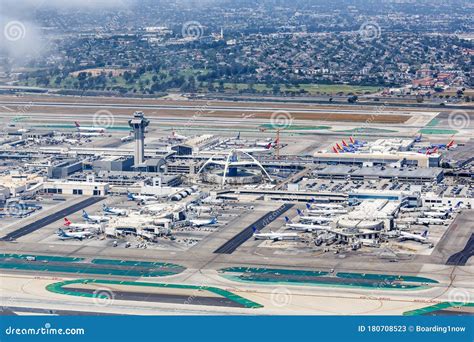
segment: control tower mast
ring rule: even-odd
[[[145,129],[149,124],[149,120],[145,118],[143,112],[138,111],[133,114],[133,118],[128,121],[130,127],[133,129],[134,133],[135,148],[134,155],[134,166],[138,166],[144,163],[144,147]]]

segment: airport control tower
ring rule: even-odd
[[[133,129],[134,133],[135,148],[134,157],[134,166],[138,166],[144,163],[144,137],[145,129],[149,124],[149,120],[145,118],[143,112],[136,111],[134,114],[132,119],[128,122],[130,127]]]

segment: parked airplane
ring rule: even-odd
[[[433,218],[442,218],[446,219],[450,217],[450,212],[453,210],[451,209],[447,211],[426,211],[422,212],[422,215],[426,217]]]
[[[403,241],[407,240],[411,240],[423,243],[428,242],[428,230],[425,230],[423,233],[419,234],[403,232],[402,230],[400,233],[399,240]]]
[[[308,221],[318,223],[333,222],[335,218],[331,217],[313,216],[303,216],[304,214],[300,211],[302,210],[297,209],[297,212],[300,217],[300,220],[304,221]]]
[[[92,126],[81,126],[76,120],[74,123],[78,132],[82,133],[86,132],[95,133],[99,133],[103,134],[106,132],[106,128],[102,127]]]
[[[457,212],[460,210],[463,203],[464,202],[460,201],[453,207],[449,206],[433,206],[429,208],[431,211],[450,212]]]
[[[446,144],[431,144],[430,147],[433,148],[445,149],[449,149],[455,145],[455,143],[454,139],[452,139]]]
[[[217,222],[218,222],[216,217],[212,217],[214,218],[206,219],[191,219],[190,222],[192,226],[197,227],[212,225],[217,224]]]
[[[118,208],[109,207],[105,204],[102,205],[104,213],[111,215],[123,216],[127,216],[127,210]]]
[[[241,148],[237,149],[238,151],[248,153],[250,154],[255,153],[262,153],[271,151],[272,147],[272,143],[270,142],[263,147],[259,147]]]
[[[136,195],[129,192],[128,191],[127,196],[128,200],[141,202],[145,202],[150,201],[157,200],[157,197],[153,195]]]
[[[86,211],[84,209],[82,212],[82,216],[85,221],[90,222],[97,223],[106,222],[110,220],[110,217],[104,216],[99,216],[91,215],[93,216],[88,215]]]
[[[298,234],[294,233],[276,233],[271,231],[270,233],[260,233],[258,229],[255,226],[251,229],[253,229],[253,236],[255,240],[271,240],[275,241],[290,240],[294,240],[298,239]]]
[[[73,223],[69,220],[66,218],[64,218],[65,223],[63,225],[71,229],[80,229],[78,230],[91,229],[98,230],[101,228],[100,224],[90,223]]]
[[[202,199],[201,202],[204,203],[209,204],[213,204],[218,205],[223,204],[224,201],[221,199],[214,198],[210,196],[207,197]]]
[[[306,211],[310,216],[315,215],[327,215],[342,214],[346,214],[348,211],[345,209],[311,209],[311,206],[308,204],[306,205],[307,209]]]
[[[93,234],[89,231],[75,232],[70,232],[66,233],[63,229],[59,228],[57,234],[60,240],[65,240],[74,239],[81,240],[87,237],[92,235]]]
[[[418,218],[416,222],[417,224],[428,225],[443,225],[447,223],[447,220],[443,219],[435,218]]]
[[[368,143],[365,141],[361,141],[354,139],[352,136],[349,138],[351,143],[355,146],[359,146],[358,147],[366,145]]]
[[[344,206],[340,205],[341,204],[323,203],[315,203],[315,202],[314,198],[313,200],[305,206],[309,209],[325,208],[323,209],[344,209]]]
[[[286,226],[288,229],[292,230],[308,232],[312,232],[320,230],[328,230],[329,226],[319,225],[309,224],[297,223],[293,223],[289,218],[285,216]]]
[[[187,140],[188,138],[188,137],[178,134],[173,128],[171,135],[169,137],[170,140]]]

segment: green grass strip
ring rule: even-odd
[[[385,281],[396,281],[411,282],[434,283],[438,283],[438,281],[428,278],[412,276],[396,275],[374,274],[347,273],[341,272],[337,273],[337,277],[343,278],[362,279],[380,280]]]
[[[28,256],[29,257],[33,257],[38,261],[64,262],[78,262],[84,260],[83,258],[70,257],[54,256],[41,255],[23,254],[9,254],[3,253],[1,254],[0,255],[0,259],[5,259],[9,258],[18,259],[22,259],[26,260]]]
[[[46,288],[50,292],[68,295],[87,297],[92,297],[96,296],[95,294],[78,292],[74,291],[69,291],[63,288],[64,286],[74,284],[86,284],[91,283],[100,284],[119,285],[134,286],[153,287],[196,290],[212,292],[242,305],[247,308],[259,308],[263,307],[262,305],[242,297],[226,290],[214,287],[179,284],[151,283],[141,282],[108,280],[92,279],[79,279],[75,280],[72,280],[54,283],[47,285]]]
[[[440,122],[440,120],[436,118],[433,118],[429,123],[424,126],[427,127],[433,127],[437,126]]]
[[[474,303],[469,302],[467,303],[457,303],[447,302],[443,302],[434,305],[423,308],[418,309],[409,311],[403,313],[403,315],[408,316],[416,316],[425,314],[437,311],[454,307],[458,308],[459,307],[474,307]]]
[[[139,261],[122,260],[112,259],[94,259],[90,262],[94,264],[109,265],[115,265],[132,266],[151,267],[155,267],[178,268],[183,269],[185,268],[181,266],[176,264],[168,263],[155,262]]]
[[[457,130],[443,129],[425,128],[419,130],[419,133],[426,134],[435,134],[446,135],[450,135],[457,134],[458,132]]]

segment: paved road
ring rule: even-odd
[[[463,266],[467,264],[468,259],[474,255],[474,234],[472,234],[466,245],[463,250],[458,252],[454,254],[449,257],[446,264],[449,265]]]
[[[259,231],[282,215],[284,213],[294,206],[293,204],[284,204],[276,210],[270,212],[266,214],[243,230],[232,238],[220,247],[214,251],[214,253],[223,254],[230,254],[234,252],[237,248],[248,240],[253,234],[253,227],[256,227]]]
[[[199,295],[200,296],[179,295],[175,294],[143,292],[121,291],[113,290],[114,300],[122,300],[135,301],[152,302],[167,303],[191,305],[217,306],[234,307],[238,307],[243,308],[243,305],[223,297],[210,297]],[[66,289],[73,292],[94,294],[98,290],[92,289],[76,288],[68,286]]]

